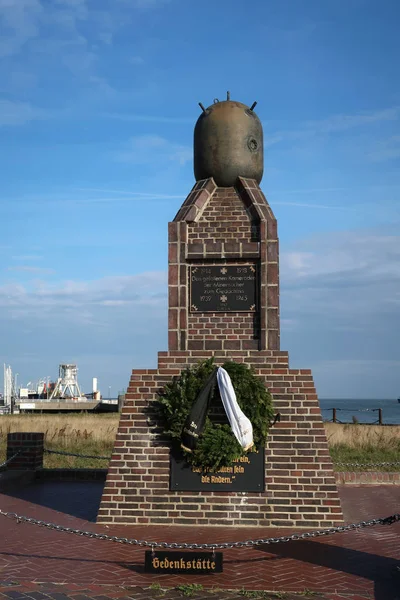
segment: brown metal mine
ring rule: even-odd
[[[196,181],[212,177],[218,187],[233,187],[238,177],[254,179],[260,184],[263,174],[263,133],[261,121],[253,110],[255,102],[250,109],[247,105],[229,99],[221,102],[216,99],[213,104],[206,109],[200,104],[203,111],[197,121],[194,132],[194,172]]]

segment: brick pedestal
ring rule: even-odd
[[[278,351],[186,352],[159,352],[159,369],[133,370],[121,417],[113,454],[98,516],[98,523],[158,523],[188,525],[281,526],[312,527],[329,526],[342,520],[342,512],[318,401],[310,370],[289,369],[287,353]],[[231,360],[253,365],[257,375],[263,379],[273,395],[275,409],[281,413],[281,422],[271,428],[266,447],[266,491],[261,493],[207,492],[177,492],[169,490],[169,447],[160,442],[150,409],[158,390],[188,365],[214,355],[218,364]]]
[[[10,470],[35,470],[43,467],[44,437],[44,433],[34,433],[18,432],[16,433],[9,433],[7,436],[7,460],[16,454],[19,453],[14,460],[9,463],[8,468]]]
[[[310,370],[290,369],[288,353],[280,351],[279,280],[279,252],[276,220],[262,191],[254,180],[238,178],[235,188],[218,188],[212,179],[197,182],[169,227],[169,352],[159,352],[157,369],[134,370],[128,388],[98,516],[99,523],[203,525],[323,527],[342,522],[343,517],[317,396]],[[213,356],[218,366],[228,360],[243,362],[252,367],[272,394],[275,410],[281,414],[281,421],[272,428],[266,446],[265,492],[179,492],[170,490],[169,445],[162,437],[152,407],[159,390],[187,366]],[[258,298],[255,310],[244,312],[196,312],[190,302],[190,267],[215,265],[244,267],[255,265],[258,279]]]

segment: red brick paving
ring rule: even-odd
[[[110,542],[78,537],[0,517],[0,599],[24,600],[28,597],[37,600],[97,599],[100,595],[109,598],[153,598],[155,592],[147,588],[156,582],[165,587],[175,587],[179,584],[198,583],[206,588],[217,587],[224,590],[211,596],[208,590],[192,598],[239,598],[244,596],[228,594],[227,589],[263,590],[285,592],[320,592],[325,600],[347,598],[351,600],[373,598],[380,600],[400,600],[400,523],[309,540],[303,540],[255,549],[224,550],[224,573],[210,576],[156,575],[143,573],[144,549]],[[125,537],[133,537],[161,541],[219,542],[279,535],[288,531],[278,530],[168,527],[101,526],[29,501],[0,494],[0,509],[68,526]],[[400,512],[400,488],[396,486],[380,486],[342,487],[340,491],[347,523]],[[180,597],[177,591],[167,593],[166,599]],[[51,583],[64,584],[55,586],[48,592]],[[60,483],[60,492],[67,489]],[[22,585],[3,585],[15,582]]]
[[[59,585],[46,584],[44,588],[42,584],[22,583],[7,589],[0,588],[0,600],[25,600],[29,599],[38,600],[119,600],[127,599],[142,600],[152,599],[157,600],[176,600],[185,596],[183,592],[176,589],[164,589],[160,591],[149,588],[123,588],[115,586],[89,586],[83,587],[72,584]],[[309,593],[305,592],[301,594],[260,592],[259,595],[252,593],[246,597],[264,600],[299,600],[303,598],[311,597],[316,600],[369,600],[373,597],[369,595]],[[215,589],[195,591],[192,596],[193,600],[243,600],[246,596],[243,590],[238,592],[213,588]]]

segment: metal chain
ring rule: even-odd
[[[88,455],[84,455],[76,453],[65,452],[61,451],[51,450],[45,448],[44,451],[45,453],[62,455],[92,459],[110,460],[112,456],[106,456]]]
[[[335,462],[334,464],[338,466],[368,467],[395,466],[400,466],[400,462],[393,462],[371,463],[357,463]],[[77,457],[92,459],[110,460],[112,456],[81,455],[83,454],[51,450],[45,448],[44,451],[46,453]]]
[[[208,543],[162,542],[149,541],[130,538],[122,538],[66,527],[19,515],[0,510],[0,515],[16,520],[18,523],[23,522],[44,527],[53,530],[91,538],[116,542],[123,544],[134,545],[145,547],[156,548],[209,550],[239,548],[244,548],[306,539],[329,535],[353,530],[357,530],[377,525],[390,525],[396,522],[400,522],[400,515],[399,513],[383,518],[374,519],[352,524],[286,536],[232,542],[216,543]]]
[[[21,452],[19,451],[4,462],[1,464],[0,465],[0,472],[4,470],[6,470],[7,465],[13,461]]]
[[[333,461],[333,464],[337,466],[348,467],[396,467],[400,466],[400,461],[394,462],[369,463],[345,462],[337,462]],[[51,450],[44,447],[44,452],[50,454],[54,454],[89,459],[110,460],[112,456],[83,455],[78,453],[74,453],[61,451]],[[7,465],[17,456],[22,453],[20,451],[9,459],[0,465],[0,471],[4,470]]]
[[[353,463],[335,462],[334,465],[339,465],[343,467],[395,467],[400,466],[400,462],[394,462],[372,463]],[[61,450],[49,450],[46,448],[43,450],[48,454],[60,454],[64,456],[76,456],[80,458],[97,458],[101,460],[110,460],[112,456],[99,456],[84,454],[80,454],[72,452],[61,452]]]

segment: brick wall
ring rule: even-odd
[[[217,188],[205,206],[200,219],[196,222],[189,223],[188,230],[188,240],[189,244],[196,243],[201,243],[205,241],[211,240],[215,243],[225,244],[226,242],[233,241],[236,243],[252,241],[258,241],[258,233],[259,221],[252,217],[235,188]]]
[[[316,392],[310,370],[289,369],[287,352],[276,351],[235,351],[227,352],[189,351],[159,352],[158,369],[133,370],[121,417],[112,458],[97,519],[100,523],[206,525],[318,527],[331,525],[343,521],[342,512]],[[272,427],[266,447],[266,491],[261,493],[213,492],[177,492],[169,490],[169,446],[161,437],[151,408],[158,390],[174,375],[178,375],[186,366],[213,355],[219,365],[228,359],[253,365],[272,393],[275,409],[281,413],[281,422]]]
[[[358,485],[362,484],[373,485],[380,485],[385,484],[400,485],[400,472],[379,472],[375,471],[353,472],[336,472],[335,476],[337,484],[344,485]]]
[[[220,349],[257,350],[271,349],[279,351],[280,343],[278,237],[276,219],[256,181],[239,178],[236,188],[217,188],[212,179],[197,182],[169,227],[169,350],[216,350]],[[213,265],[211,264],[244,266],[256,264],[259,275],[259,296],[258,309],[255,314],[232,313],[210,313],[199,315],[190,312],[190,289],[189,272],[190,266]]]
[[[17,457],[9,463],[8,468],[10,470],[35,470],[43,467],[44,437],[43,433],[16,432],[7,434],[7,460],[16,454],[19,453]]]

